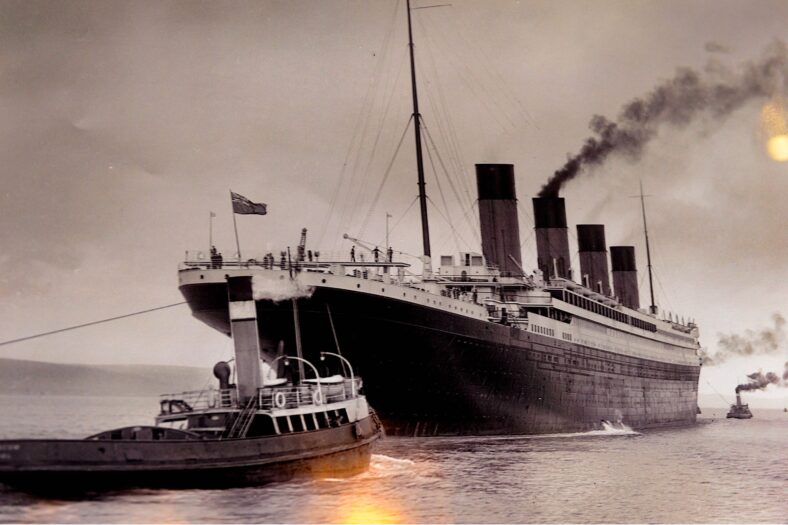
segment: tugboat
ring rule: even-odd
[[[262,374],[257,344],[256,319],[247,317],[243,297],[251,294],[251,278],[228,278],[231,319],[234,331],[236,384],[230,383],[231,367],[227,362],[220,362],[213,368],[220,388],[163,395],[155,426],[134,426],[105,431],[82,439],[29,439],[0,441],[0,483],[31,492],[55,493],[93,491],[132,487],[165,488],[214,488],[263,484],[269,482],[286,480],[295,476],[350,475],[364,471],[369,465],[371,444],[382,435],[382,424],[361,393],[362,380],[353,374],[351,363],[336,352],[321,352],[321,358],[335,357],[350,373],[321,377],[316,366],[300,356],[283,354]],[[284,369],[286,377],[278,377],[277,369]],[[306,377],[304,364],[311,372],[312,378]]]
[[[736,404],[731,405],[726,417],[728,418],[745,419],[749,419],[753,417],[753,416],[747,404],[742,404],[739,391],[737,387],[736,392]]]

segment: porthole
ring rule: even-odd
[[[322,279],[321,281],[324,285],[326,283],[326,279]]]
[[[357,288],[359,288],[360,290],[361,285],[359,284],[357,284]]]

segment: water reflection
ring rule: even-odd
[[[347,494],[345,497],[346,501],[341,505],[339,514],[329,521],[336,523],[358,524],[375,523],[401,523],[412,522],[405,515],[402,509],[396,505],[399,503],[389,499],[382,502],[379,498],[375,498],[370,494]]]
[[[376,444],[369,470],[356,476],[296,480],[256,487],[223,490],[133,491],[78,501],[50,501],[0,490],[0,522],[115,523],[119,522],[264,523],[321,523],[596,522],[785,522],[785,473],[788,469],[788,456],[778,453],[788,445],[788,417],[781,412],[771,419],[757,412],[755,418],[746,422],[727,420],[723,417],[693,427],[646,431],[641,434],[612,432],[567,436],[408,439],[391,437]]]

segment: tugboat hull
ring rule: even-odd
[[[381,436],[381,427],[372,416],[353,423],[335,428],[255,438],[231,439],[205,439],[162,441],[104,440],[0,440],[0,483],[30,492],[45,493],[63,493],[138,487],[161,488],[214,488],[257,485],[299,477],[345,476],[360,473],[369,466],[371,444]]]

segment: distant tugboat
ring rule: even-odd
[[[0,441],[0,483],[35,492],[54,493],[134,487],[201,488],[251,485],[289,479],[298,475],[348,475],[364,471],[369,465],[371,444],[381,436],[382,428],[379,420],[360,393],[361,379],[354,376],[350,363],[337,353],[323,352],[338,359],[349,369],[349,378],[339,374],[321,378],[316,367],[301,357],[281,354],[281,364],[288,370],[291,361],[300,366],[285,377],[277,378],[275,369],[261,375],[254,310],[245,308],[245,296],[251,297],[251,278],[230,278],[228,284],[238,385],[230,383],[231,369],[228,363],[220,362],[213,368],[220,388],[162,396],[155,426],[134,426],[105,431],[84,439],[32,439]],[[305,379],[303,364],[312,370],[313,379]]]
[[[736,393],[736,404],[731,405],[726,417],[729,418],[745,419],[749,419],[753,417],[753,416],[747,404],[742,404],[740,395],[738,387]]]

